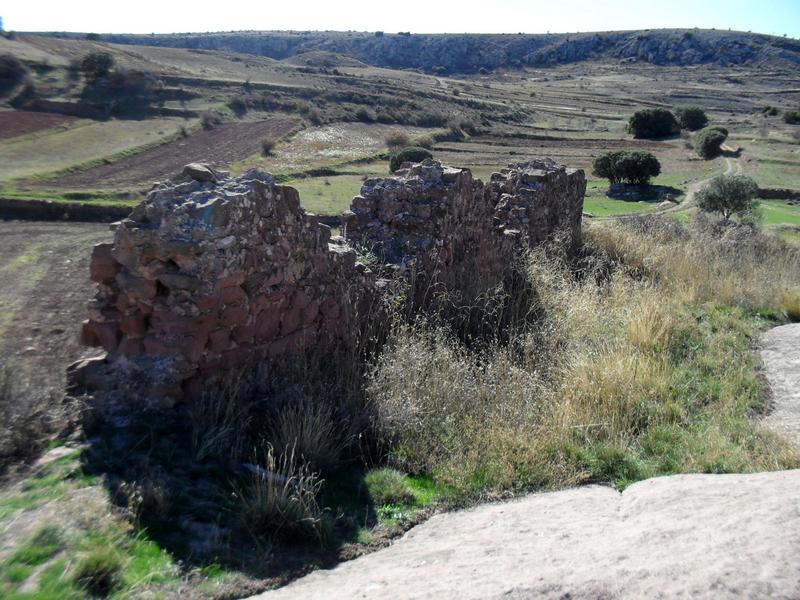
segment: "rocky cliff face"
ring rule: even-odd
[[[137,35],[110,34],[102,37],[107,42],[243,52],[282,59],[313,51],[326,51],[348,55],[371,65],[396,68],[412,68],[432,71],[469,73],[481,69],[510,68],[525,66],[540,67],[587,60],[643,61],[657,65],[740,64],[767,62],[788,66],[800,64],[800,41],[738,31],[694,30],[655,30],[624,32],[531,35],[423,34],[418,35],[329,32],[253,32],[201,34]]]
[[[296,189],[276,184],[270,174],[253,171],[235,179],[201,165],[187,165],[181,177],[157,185],[129,217],[116,225],[114,243],[95,246],[92,256],[91,277],[99,285],[82,330],[83,343],[104,348],[107,356],[73,366],[70,381],[85,388],[109,391],[157,405],[200,395],[205,382],[227,372],[315,348],[340,348],[352,344],[367,311],[392,286],[418,274],[443,290],[461,293],[486,292],[466,287],[497,285],[513,258],[563,230],[575,245],[579,241],[585,174],[545,159],[516,164],[493,175],[488,185],[473,179],[469,170],[448,168],[435,161],[406,165],[392,178],[368,180],[344,220],[347,239],[331,236],[329,229],[301,208]],[[356,248],[373,250],[378,258],[371,268],[357,261]]]

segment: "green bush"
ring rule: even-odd
[[[390,172],[394,172],[405,162],[421,162],[432,157],[432,153],[425,148],[412,146],[403,149],[392,155],[390,159]]]
[[[78,565],[73,579],[77,585],[87,590],[91,595],[105,597],[115,590],[121,584],[121,575],[122,565],[118,556],[110,549],[94,551],[82,559]]]
[[[365,476],[364,481],[367,487],[370,498],[375,506],[380,506],[388,504],[407,504],[413,501],[413,494],[407,482],[404,474],[397,470],[389,468],[379,468],[371,471]]]
[[[755,198],[758,191],[758,186],[752,178],[742,175],[720,175],[712,180],[709,185],[697,193],[697,203],[700,209],[707,212],[715,212],[720,213],[727,219],[734,215],[743,216],[753,212],[757,205]]]
[[[727,138],[727,129],[719,127],[706,127],[697,134],[694,139],[694,147],[697,152],[702,158],[709,159],[716,157],[721,153],[721,146]]]
[[[788,124],[800,124],[800,110],[796,110],[794,111],[788,111],[784,112],[784,117],[783,115],[784,121]]]
[[[638,111],[631,116],[628,125],[628,131],[636,138],[643,138],[652,139],[666,137],[680,132],[680,127],[674,115],[668,110],[661,108],[655,108],[653,109],[646,109]]]
[[[620,151],[607,153],[595,159],[593,166],[594,175],[608,179],[611,184],[622,182],[633,185],[644,185],[649,183],[650,178],[658,176],[661,171],[660,163],[652,153],[639,151]]]
[[[690,106],[688,107],[679,107],[675,112],[681,128],[693,131],[700,129],[706,126],[709,120],[703,110],[698,107]]]
[[[114,65],[114,58],[110,53],[104,52],[92,52],[84,57],[80,64],[80,69],[88,80],[92,82],[109,74]]]
[[[779,113],[778,108],[768,105],[762,109],[761,113],[766,116],[777,116]]]

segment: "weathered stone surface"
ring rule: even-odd
[[[331,343],[348,344],[359,325],[348,320],[360,311],[347,309],[391,290],[391,280],[404,278],[414,270],[454,288],[484,284],[500,277],[514,256],[562,231],[573,244],[579,241],[585,180],[582,171],[568,170],[546,159],[516,164],[494,175],[487,185],[473,179],[469,170],[449,168],[431,160],[402,169],[391,178],[367,180],[343,220],[343,237],[331,237],[331,230],[301,208],[297,190],[277,184],[271,175],[253,170],[238,178],[208,170],[214,178],[206,178],[203,165],[189,165],[177,181],[158,184],[128,218],[114,225],[114,244],[94,248],[90,273],[99,286],[81,335],[85,344],[103,347],[108,353],[104,390],[115,376],[117,391],[137,394],[155,406],[163,406],[163,393],[185,398],[202,389],[202,379],[256,361]],[[380,263],[375,270],[357,261],[356,247],[372,252]]]
[[[199,163],[191,163],[184,166],[182,173],[193,180],[201,182],[211,181],[215,181],[216,177],[214,171],[207,165]]]

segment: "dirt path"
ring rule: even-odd
[[[357,599],[574,599],[708,598],[719,599],[762,598],[800,599],[800,509],[800,470],[746,475],[684,475],[652,479],[634,484],[621,494],[609,488],[597,486],[533,495],[508,503],[483,505],[467,511],[435,516],[390,547],[331,569],[318,571],[284,588],[257,596],[260,600],[299,599],[308,600]]]
[[[773,411],[763,420],[767,426],[783,434],[800,447],[800,322],[773,328],[764,335],[761,353],[766,376],[771,388],[773,397]]]
[[[665,210],[662,212],[675,212],[685,210],[694,206],[695,197],[698,192],[710,183],[710,181],[719,175],[719,173],[705,179],[693,182],[688,185],[684,199],[680,203],[673,207]],[[743,173],[740,161],[736,158],[725,157],[724,160],[726,165],[722,174],[726,175],[739,174]]]

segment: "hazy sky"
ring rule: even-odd
[[[137,0],[70,1],[64,0],[6,0],[0,10],[6,30],[156,33],[243,30],[332,30],[438,32],[534,33],[615,30],[671,27],[684,28],[692,27],[743,30],[800,38],[800,0],[482,0],[329,0],[325,1],[291,0],[270,1],[222,0],[209,1]]]

